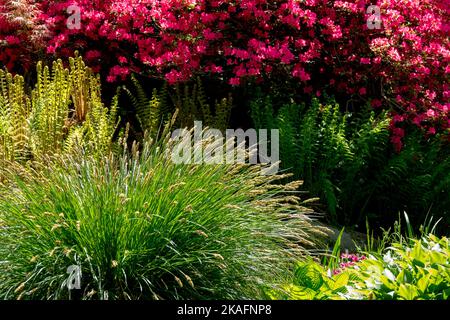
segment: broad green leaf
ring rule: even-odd
[[[409,284],[400,284],[400,286],[398,292],[401,298],[408,300],[412,300],[416,299],[418,295],[418,291],[417,290],[413,285]]]
[[[430,263],[432,264],[434,263],[445,264],[446,261],[446,257],[442,254],[438,252],[434,251],[432,251],[430,255],[431,259]]]
[[[322,273],[320,267],[316,266],[315,263],[304,264],[299,266],[296,271],[294,284],[301,287],[309,288],[316,291],[322,286],[324,282],[322,277]]]
[[[420,292],[425,293],[427,289],[431,275],[429,274],[421,278],[417,281],[417,287]]]
[[[425,265],[422,261],[415,259],[413,259],[412,262],[413,266],[417,266],[421,268],[424,268],[425,266]]]
[[[345,288],[349,281],[349,274],[345,272],[343,272],[333,277],[334,282],[330,283],[330,289],[333,290],[337,290],[343,287]]]
[[[395,280],[398,283],[403,283],[407,282],[407,278],[405,272],[405,270],[402,270],[397,276]]]
[[[309,288],[300,287],[293,285],[292,285],[290,289],[290,299],[297,300],[314,300],[315,298],[317,293],[313,290]]]

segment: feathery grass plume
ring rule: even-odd
[[[8,171],[14,182],[15,193],[0,191],[0,217],[2,225],[0,255],[0,297],[6,299],[69,299],[67,267],[77,264],[81,269],[81,291],[83,299],[253,299],[263,297],[263,287],[273,287],[284,282],[295,261],[309,255],[308,249],[318,245],[323,230],[313,225],[309,214],[312,210],[305,208],[292,190],[293,183],[285,187],[275,183],[281,176],[262,176],[260,166],[244,165],[215,165],[175,164],[170,157],[170,152],[176,143],[168,137],[156,143],[144,142],[142,148],[134,146],[120,156],[111,154],[100,159],[85,154],[58,156],[27,176],[15,174],[12,166]]]

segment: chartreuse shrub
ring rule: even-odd
[[[66,299],[72,296],[67,287],[69,266],[77,265],[82,269],[81,287],[77,294],[84,299],[134,299],[255,298],[262,297],[262,285],[271,286],[284,281],[295,260],[308,255],[308,248],[312,248],[322,230],[312,225],[304,204],[293,192],[298,186],[298,182],[282,185],[274,183],[285,176],[261,176],[261,167],[241,164],[217,165],[175,164],[169,156],[173,141],[166,139],[155,144],[145,143],[143,147],[119,157],[112,154],[99,159],[86,154],[59,157],[31,172],[18,174],[11,168],[7,171],[15,178],[13,194],[8,188],[0,191],[0,232],[0,297],[6,299]]]
[[[431,234],[423,237],[419,240],[411,239],[405,242],[395,242],[381,254],[368,253],[366,258],[351,264],[347,263],[345,268],[335,272],[326,269],[316,262],[299,263],[292,284],[285,285],[281,289],[268,291],[268,296],[277,299],[350,299],[415,300],[419,299],[434,300],[450,300],[450,246],[449,239],[445,237],[439,238]]]
[[[100,156],[111,148],[113,135],[117,126],[117,97],[113,102],[109,111],[103,104],[101,98],[99,77],[94,74],[84,63],[81,57],[69,58],[69,65],[67,69],[61,60],[55,61],[51,68],[44,66],[40,61],[37,65],[37,78],[34,88],[27,88],[24,83],[24,78],[18,74],[14,76],[7,72],[0,69],[0,159],[7,160],[24,161],[38,158],[45,155],[69,152],[78,147],[88,148],[91,153]]]
[[[251,103],[252,118],[256,128],[280,129],[280,157],[282,167],[293,173],[295,179],[305,180],[303,187],[314,195],[320,197],[333,221],[345,225],[364,225],[366,219],[391,226],[396,217],[391,215],[385,215],[386,211],[395,212],[407,211],[415,225],[422,221],[428,213],[435,216],[445,217],[446,223],[450,222],[449,202],[450,182],[450,150],[447,137],[438,135],[433,137],[424,138],[422,133],[412,130],[405,139],[402,151],[397,154],[390,141],[390,128],[391,118],[386,112],[377,113],[369,107],[357,113],[343,112],[337,103],[331,99],[322,102],[318,99],[313,99],[310,104],[301,103],[286,103],[277,109],[271,96],[257,95]]]

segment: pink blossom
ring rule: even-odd
[[[432,118],[436,116],[436,112],[432,109],[428,109],[426,113],[427,116]]]
[[[21,43],[21,40],[16,36],[6,36],[5,39],[7,41],[8,45],[9,45],[13,46]]]
[[[371,102],[371,106],[375,108],[381,107],[382,105],[382,101],[378,99],[373,99]]]
[[[238,78],[231,78],[229,82],[230,84],[234,86],[238,86],[240,83],[240,79]]]
[[[126,57],[120,56],[118,59],[118,60],[121,64],[125,64],[128,63],[128,59]]]

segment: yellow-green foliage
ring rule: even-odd
[[[393,242],[383,253],[367,252],[367,258],[358,262],[353,266],[347,267],[338,274],[334,275],[323,266],[313,261],[298,263],[292,282],[283,286],[279,289],[273,289],[267,290],[268,297],[272,299],[313,300],[317,299],[330,300],[374,300],[448,300],[450,296],[450,243],[447,237],[439,238],[430,234],[417,239],[411,238]]]
[[[359,298],[385,300],[450,300],[450,240],[446,237],[439,238],[431,234],[418,239],[409,239],[409,241],[394,243],[381,255],[375,253],[357,265],[359,269],[348,269],[349,273],[357,276],[357,280],[352,283],[352,287],[344,297],[348,299],[355,299]]]
[[[45,155],[71,151],[78,147],[88,148],[90,153],[98,155],[108,150],[117,124],[117,98],[113,103],[110,111],[102,105],[100,90],[101,85],[99,79],[84,63],[81,57],[77,55],[69,60],[69,68],[65,68],[61,60],[55,61],[50,69],[39,62],[37,66],[37,81],[33,90],[28,95],[24,83],[23,77],[19,75],[13,76],[9,73],[0,69],[0,159],[15,161],[23,161]]]
[[[27,153],[29,133],[29,128],[26,123],[30,113],[30,98],[25,94],[24,87],[24,78],[20,76],[14,76],[0,69],[0,159],[6,159],[11,160],[23,158]]]
[[[71,90],[69,75],[69,71],[63,67],[62,61],[60,60],[54,63],[51,69],[47,66],[43,66],[40,61],[37,66],[37,83],[32,93],[32,108],[28,124],[30,128],[30,145],[34,155],[40,155],[46,153],[56,153],[62,150],[65,136],[69,125],[69,109],[71,102],[70,94]]]

